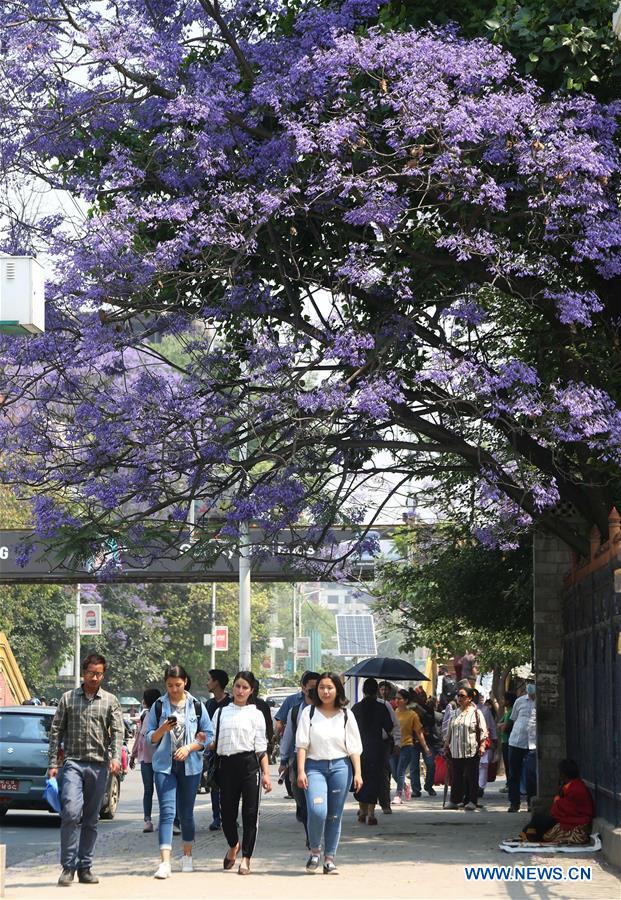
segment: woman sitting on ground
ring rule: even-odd
[[[559,792],[555,797],[549,813],[536,812],[529,823],[520,834],[520,839],[526,841],[573,845],[589,844],[594,813],[594,805],[589,789],[581,778],[576,762],[570,759],[564,759],[559,764]]]

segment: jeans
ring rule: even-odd
[[[150,820],[152,813],[152,807],[154,784],[154,777],[152,763],[142,762],[140,764],[143,787],[143,809],[145,821]]]
[[[177,812],[180,820],[182,839],[183,843],[191,843],[195,838],[194,807],[201,772],[194,775],[186,775],[183,762],[173,761],[171,773],[155,772],[154,777],[160,811],[158,832],[160,849],[172,849],[172,837],[173,821]],[[179,806],[177,811],[177,802]]]
[[[91,867],[97,835],[97,825],[108,776],[108,766],[103,763],[73,760],[66,760],[62,770],[61,850],[61,864],[64,868],[83,869]]]
[[[424,786],[427,791],[433,788],[435,773],[435,758],[436,754],[432,751],[429,755],[424,755],[421,747],[417,745],[413,747],[413,756],[410,769],[410,777],[412,792],[414,794],[421,793],[420,772],[420,760],[422,755],[425,765],[425,779]]]
[[[397,763],[397,773],[396,777],[397,785],[397,794],[402,795],[404,790],[406,772],[410,767],[410,776],[413,780],[414,766],[413,760],[414,758],[414,748],[411,744],[401,748]],[[411,787],[414,789],[414,780]],[[420,788],[420,776],[419,779],[419,790]]]
[[[322,835],[324,839],[324,856],[334,857],[338,847],[341,829],[343,810],[352,779],[352,768],[349,758],[344,757],[333,760],[316,760],[307,758],[305,767],[308,783],[306,794],[307,810],[307,824],[309,841],[312,851],[322,847]]]
[[[212,786],[211,791],[211,799],[213,822],[216,824],[220,825],[221,823],[220,796],[220,792],[218,788]]]

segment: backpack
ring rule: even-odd
[[[202,711],[202,702],[193,697],[193,703],[197,721],[197,734],[200,729],[200,722]],[[162,712],[163,702],[160,697],[155,703],[156,722],[158,727]]]

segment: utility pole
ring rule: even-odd
[[[292,619],[292,673],[294,677],[296,673],[297,653],[296,655],[297,633],[297,584],[293,582],[293,594],[292,598],[293,602]]]
[[[81,614],[80,616],[81,596],[81,585],[78,584],[76,588],[75,626],[75,638],[74,661],[74,687],[79,687],[81,676],[80,666],[81,646],[80,624]]]
[[[212,582],[211,621],[211,636],[210,659],[210,669],[216,669],[216,662],[215,651],[216,653],[215,642],[216,616],[216,582]]]
[[[250,670],[251,666],[251,567],[249,526],[248,522],[241,522],[239,530],[239,660],[240,670]],[[239,451],[240,462],[246,462],[248,450],[247,444],[241,444]]]

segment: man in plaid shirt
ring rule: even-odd
[[[124,729],[121,707],[117,698],[100,687],[105,674],[106,660],[101,654],[91,653],[82,662],[83,683],[79,688],[65,693],[60,700],[50,731],[48,777],[55,777],[58,771],[58,754],[62,742],[64,750],[61,825],[61,863],[63,868],[58,884],[66,887],[72,883],[76,869],[80,883],[95,884],[99,882],[91,870],[99,813],[105,790],[109,770],[117,776],[121,768],[120,758]]]

